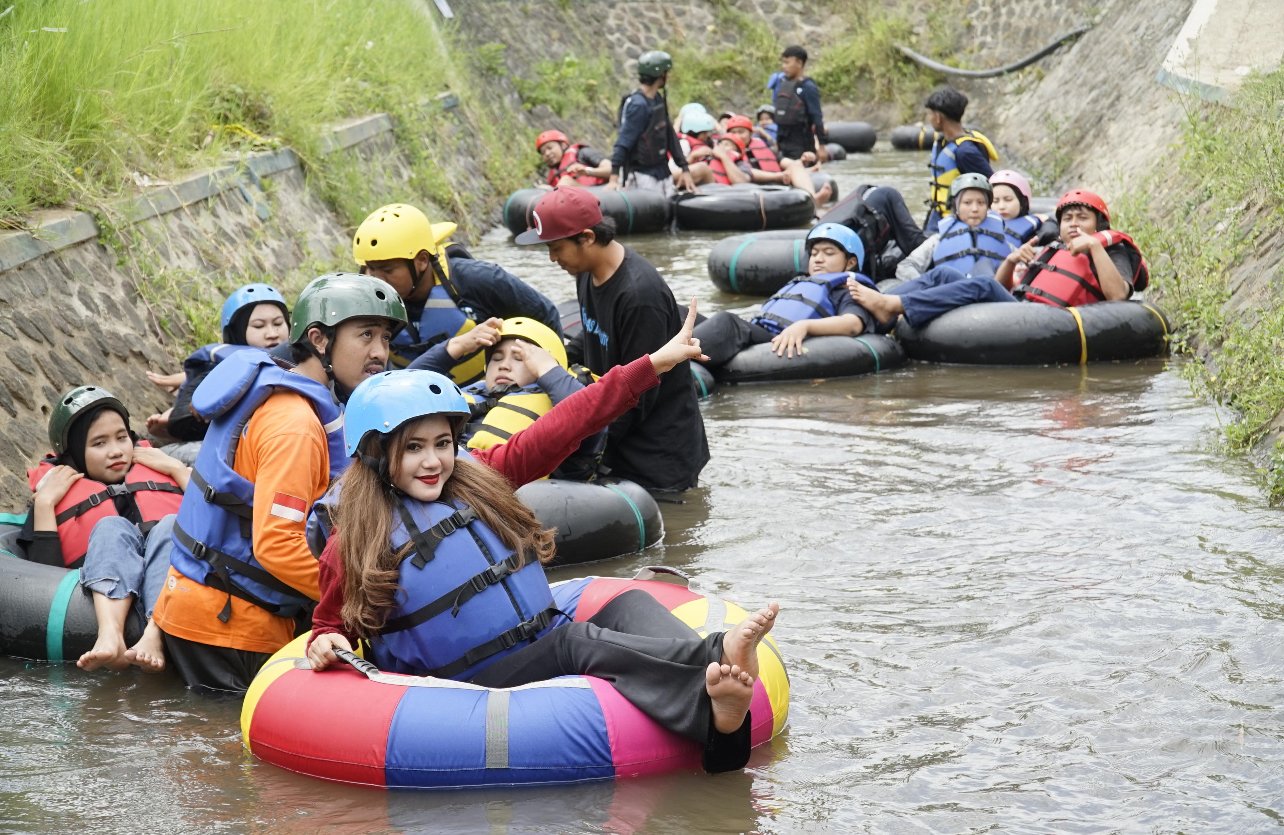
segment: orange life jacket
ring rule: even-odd
[[[1085,254],[1073,254],[1062,244],[1056,243],[1044,249],[1036,260],[1032,262],[1022,280],[1026,300],[1062,307],[1078,307],[1106,300],[1090,257]],[[1131,237],[1121,232],[1106,230],[1095,234],[1105,247],[1123,243],[1134,256],[1131,260],[1136,265],[1131,276],[1125,275],[1135,290],[1144,290],[1149,280],[1148,266]]]
[[[751,139],[747,149],[747,160],[754,167],[767,172],[778,172],[783,171],[776,155],[766,143],[760,138],[754,135]]]
[[[124,493],[132,494],[142,520],[141,530],[145,533],[166,515],[177,513],[182,500],[183,491],[171,477],[134,462],[122,483],[108,485],[85,476],[76,481],[55,507],[56,521],[64,564],[69,568],[79,564],[86,554],[90,533],[98,521],[106,517],[118,515],[113,498]],[[59,462],[50,455],[28,471],[29,484],[33,493],[41,480]]]
[[[548,172],[547,181],[549,185],[556,187],[561,178],[566,175],[567,169],[573,164],[577,162],[580,150],[586,146],[582,144],[575,144],[568,147],[555,167],[551,167]],[[577,183],[583,186],[593,186],[606,184],[607,179],[599,177],[582,174],[571,178]]]

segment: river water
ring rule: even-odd
[[[919,365],[869,378],[723,389],[704,406],[713,459],[683,505],[665,505],[665,545],[636,558],[591,566],[592,573],[624,575],[655,562],[693,573],[700,588],[751,605],[778,598],[784,607],[776,632],[793,680],[791,727],[740,773],[712,777],[684,775],[567,788],[395,794],[317,782],[256,761],[241,746],[238,702],[188,694],[173,679],[127,674],[86,675],[69,668],[0,659],[0,831],[432,832],[1264,832],[1284,825],[1284,739],[1279,708],[1284,692],[1284,573],[1278,556],[1284,517],[1265,506],[1248,466],[1217,453],[1219,415],[1159,360],[1088,368],[988,369]],[[630,240],[669,277],[679,298],[697,296],[705,309],[747,307],[753,300],[719,295],[703,273],[710,237],[683,234]],[[573,293],[572,280],[547,261],[543,247],[517,249],[496,231],[474,248],[477,255],[502,262],[560,301]],[[834,166],[845,190],[860,181],[892,182],[917,195],[924,190],[923,155],[885,151]]]

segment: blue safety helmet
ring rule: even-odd
[[[826,222],[818,225],[811,229],[806,237],[806,244],[809,251],[814,242],[824,240],[833,242],[849,255],[855,257],[857,261],[857,270],[861,269],[865,258],[865,250],[862,240],[854,230],[842,224],[831,222]]]
[[[716,130],[717,123],[713,116],[705,111],[699,111],[691,113],[683,118],[682,123],[682,129],[684,133],[691,135]]]
[[[273,287],[264,283],[253,283],[241,287],[231,293],[225,301],[221,310],[221,327],[224,342],[231,342],[228,337],[227,330],[233,319],[240,310],[262,303],[273,303],[279,305],[283,313],[288,317],[288,308],[284,297]]]
[[[432,415],[444,415],[450,418],[467,418],[470,414],[469,406],[460,388],[450,378],[433,371],[407,369],[388,371],[369,377],[357,386],[347,401],[344,419],[345,448],[350,457],[357,455],[358,448],[369,433],[389,434],[408,421]]]

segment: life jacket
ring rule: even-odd
[[[1106,300],[1090,256],[1086,254],[1073,254],[1059,241],[1044,249],[1030,265],[1021,283],[1024,299],[1060,307],[1077,307]],[[1135,267],[1131,276],[1126,276],[1134,290],[1145,290],[1149,280],[1148,266],[1132,238],[1124,233],[1112,230],[1095,233],[1105,248],[1121,243],[1128,249]]]
[[[511,436],[528,427],[552,408],[553,404],[550,397],[535,383],[520,387],[511,387],[499,393],[488,394],[483,383],[478,386],[470,386],[465,395],[470,401],[471,419],[465,431],[466,445],[469,449],[485,449],[505,443]]]
[[[171,565],[187,578],[228,593],[228,602],[218,617],[225,623],[231,615],[231,596],[237,596],[280,617],[296,617],[309,609],[312,602],[303,592],[292,588],[264,569],[253,555],[252,521],[255,484],[234,470],[236,452],[246,426],[256,410],[276,391],[293,391],[308,399],[325,431],[327,440],[329,478],[336,478],[349,463],[344,444],[342,411],[327,386],[281,367],[264,351],[253,349],[234,353],[212,370],[193,395],[192,409],[211,424],[199,453],[175,525]],[[284,512],[296,511],[302,522],[307,508],[284,507]]]
[[[517,557],[472,509],[458,503],[422,502],[402,496],[396,505],[399,518],[389,541],[394,553],[414,543],[400,565],[396,603],[378,636],[370,642],[376,666],[384,670],[464,680],[492,662],[547,633],[559,615],[541,565],[532,557],[519,566]]]
[[[989,139],[978,131],[969,130],[956,139],[948,142],[942,136],[938,136],[934,144],[929,166],[932,175],[930,207],[943,218],[951,213],[949,208],[950,186],[960,173],[956,161],[956,151],[958,146],[965,142],[972,142],[982,146],[991,162],[997,162],[999,157],[997,151]]]
[[[555,167],[549,169],[547,180],[548,184],[555,187],[571,165],[577,163],[580,150],[588,146],[581,144],[576,144],[568,147]],[[595,186],[605,184],[608,179],[594,176],[581,174],[573,177],[573,181],[583,186]]]
[[[1014,250],[1020,247],[1036,235],[1044,221],[1038,215],[1027,214],[1003,222],[1008,241],[1012,246]]]
[[[786,78],[781,80],[774,92],[773,104],[776,110],[774,117],[775,123],[781,127],[789,127],[807,124],[809,121],[805,103],[799,94],[801,88],[807,79],[801,77],[795,80]]]
[[[183,363],[186,380],[191,381],[196,379],[207,372],[232,353],[250,346],[221,343],[213,343],[202,346],[190,354]]]
[[[136,462],[127,471],[124,482],[109,485],[84,476],[73,483],[67,493],[55,506],[55,519],[64,563],[69,569],[83,562],[93,527],[103,518],[118,515],[113,498],[125,494],[132,495],[142,521],[139,529],[145,534],[164,517],[178,512],[184,492],[171,477]],[[41,480],[60,462],[51,454],[26,472],[33,494]],[[149,442],[139,441],[136,446],[149,447]]]
[[[617,122],[621,120],[627,102],[635,96],[642,98],[647,105],[649,114],[647,125],[640,135],[626,162],[626,167],[631,170],[644,169],[652,169],[665,165],[668,157],[668,135],[670,124],[666,99],[662,94],[658,94],[652,99],[648,99],[639,89],[622,98],[617,115]]]
[[[733,182],[729,176],[722,160],[715,156],[711,156],[706,161],[714,178],[717,183],[725,185],[729,185]]]
[[[746,150],[746,159],[753,167],[766,172],[779,172],[783,170],[775,153],[759,136],[752,137]]]
[[[685,140],[687,143],[689,148],[693,149],[701,147],[710,147],[709,144],[700,139],[696,136],[684,133],[678,133],[677,135],[681,140]]]
[[[443,281],[439,275],[438,282],[433,286],[424,302],[423,309],[417,322],[412,322],[391,340],[392,365],[404,367],[435,345],[467,332],[476,326],[476,321],[461,309],[459,295],[450,279]],[[469,383],[485,373],[485,360],[484,350],[480,349],[460,359],[450,368],[450,375],[457,384]]]
[[[969,275],[993,277],[1002,261],[1015,249],[1008,240],[1004,222],[1000,216],[993,212],[987,212],[986,216],[975,229],[954,216],[944,219],[938,228],[939,240],[933,252],[932,261],[935,266],[947,266]]]
[[[877,289],[875,283],[864,274],[852,272],[844,272],[795,277],[763,303],[759,314],[752,318],[752,322],[774,333],[778,334],[790,325],[798,321],[836,316],[836,310],[830,298],[831,291],[845,286],[849,278],[854,278],[872,289]]]

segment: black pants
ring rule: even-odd
[[[189,688],[202,691],[243,692],[247,690],[254,677],[272,655],[211,645],[191,641],[162,632],[167,664],[177,670]]]
[[[903,196],[897,189],[885,186],[876,186],[866,191],[863,196],[866,206],[879,213],[886,220],[890,227],[891,234],[904,255],[908,255],[926,240],[926,236],[908,209]]]
[[[611,682],[619,693],[659,725],[704,745],[703,767],[710,772],[740,769],[747,762],[751,743],[749,715],[738,731],[728,734],[718,733],[712,723],[711,702],[705,687],[705,671],[709,664],[722,658],[723,633],[714,633],[703,639],[649,595],[633,589],[616,597],[588,621],[562,626],[520,650],[503,657],[470,679],[471,683],[489,687],[514,687],[563,675],[591,675]]]
[[[776,335],[765,328],[744,319],[729,311],[720,311],[699,324],[693,329],[693,336],[700,340],[701,349],[709,358],[705,365],[711,368],[718,368],[725,364],[741,351],[753,345],[769,342]]]
[[[810,124],[801,124],[788,126],[778,126],[777,137],[777,145],[780,157],[784,158],[801,159],[803,153],[816,150],[816,141],[814,133]]]

